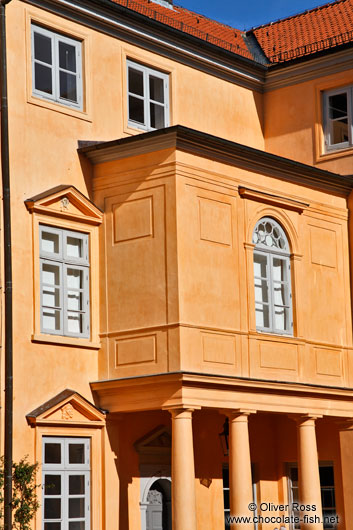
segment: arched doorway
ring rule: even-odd
[[[151,486],[147,495],[146,526],[146,530],[172,530],[171,515],[171,482],[166,479],[157,479]]]

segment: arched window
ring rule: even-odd
[[[281,226],[273,218],[265,217],[258,221],[253,232],[254,254],[254,275],[256,326],[257,330],[285,334],[293,334],[291,285],[290,262],[290,252],[288,240]]]

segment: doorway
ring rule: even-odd
[[[146,524],[146,530],[172,530],[171,505],[171,482],[166,479],[157,479],[151,486],[148,492],[147,497]]]

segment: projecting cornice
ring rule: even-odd
[[[178,125],[130,137],[107,142],[99,142],[89,145],[79,141],[79,153],[86,156],[93,164],[97,164],[166,149],[173,148],[247,170],[318,189],[340,195],[347,196],[353,188],[353,177],[340,175],[256,149],[198,131]]]

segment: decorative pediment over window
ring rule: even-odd
[[[170,463],[171,445],[171,435],[170,430],[168,427],[161,425],[156,428],[135,442],[134,446],[140,458],[140,463]]]
[[[41,425],[61,425],[65,424],[89,427],[103,427],[105,423],[105,414],[75,391],[66,389],[28,414],[26,416],[29,423],[36,426]]]
[[[96,206],[92,202],[73,186],[66,185],[62,185],[51,189],[43,193],[26,200],[25,202],[27,209],[31,212],[41,213],[47,216],[53,216],[61,218],[84,222],[90,224],[97,225],[101,224],[103,217],[103,212]]]

